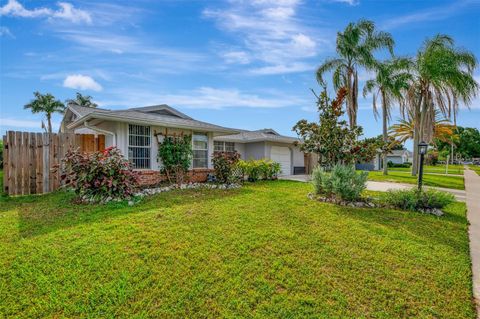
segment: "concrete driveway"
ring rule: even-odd
[[[416,187],[416,185],[410,184],[387,182],[367,181],[367,189],[373,191],[386,191],[391,189],[395,190],[402,189],[410,189]],[[434,189],[436,190],[448,192],[453,194],[458,201],[466,202],[466,192],[463,190],[450,189],[446,188],[435,187],[423,186],[426,188]],[[310,175],[287,175],[285,176],[280,176],[279,179],[303,182],[307,182],[310,181]]]

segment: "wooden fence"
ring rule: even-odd
[[[64,156],[69,149],[78,149],[83,152],[89,153],[105,149],[105,135],[100,135],[63,133],[55,134],[9,131],[3,136],[4,152],[4,175],[3,184],[4,192],[10,195],[22,195],[47,193],[55,190],[59,188],[61,184],[60,178],[61,170],[55,168],[59,166]]]

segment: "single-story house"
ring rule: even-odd
[[[410,151],[406,150],[392,150],[387,156],[387,162],[391,162],[395,164],[404,164],[405,162],[409,162],[409,159],[413,158],[412,157],[412,155]]]
[[[403,164],[407,162],[412,162],[413,157],[413,153],[407,150],[392,150],[387,156],[387,162],[391,162],[395,164]],[[357,169],[368,170],[379,170],[383,169],[383,162],[382,157],[379,151],[371,162],[361,163],[356,165]]]
[[[281,164],[281,175],[303,174],[305,171],[305,161],[304,154],[296,144],[300,139],[281,135],[273,129],[263,129],[252,131],[242,131],[238,134],[234,134],[214,137],[214,143],[215,151],[233,149],[237,150],[243,159],[259,159],[266,158]]]
[[[271,129],[255,131],[248,131],[228,128],[196,120],[166,104],[153,106],[116,110],[83,107],[75,105],[68,105],[60,127],[60,132],[92,133],[105,135],[105,147],[116,146],[140,173],[142,184],[154,184],[165,178],[159,172],[162,164],[157,161],[158,143],[165,136],[186,134],[192,136],[193,161],[190,173],[192,180],[203,181],[213,169],[212,160],[213,151],[238,151],[243,159],[256,159],[265,158],[277,161],[282,165],[282,175],[289,175],[294,173],[294,166],[300,173],[304,167],[303,154],[294,144],[298,139],[281,135]]]

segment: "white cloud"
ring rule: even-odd
[[[250,73],[256,75],[271,75],[280,74],[293,73],[309,71],[313,74],[315,70],[315,65],[304,63],[294,63],[290,64],[279,64],[275,65],[256,68],[253,68],[249,70]]]
[[[83,10],[77,9],[71,4],[66,2],[59,2],[58,5],[61,8],[57,11],[53,12],[52,17],[57,18],[64,19],[70,21],[74,23],[80,23],[84,22],[88,24],[92,24],[92,19],[89,13]]]
[[[339,2],[348,4],[352,6],[358,5],[359,4],[359,0],[330,0],[334,2]]]
[[[13,16],[31,18],[44,16],[48,16],[52,14],[52,10],[45,8],[38,8],[30,10],[26,9],[22,4],[15,0],[8,0],[7,4],[0,8],[0,15],[9,15]]]
[[[65,79],[63,83],[64,87],[82,90],[87,90],[100,91],[102,90],[102,86],[89,76],[87,76],[79,74],[74,74],[72,75],[68,75]]]
[[[11,32],[9,28],[1,26],[0,29],[0,36],[3,37],[3,36],[8,37],[15,38],[13,34]]]
[[[443,6],[428,8],[428,10],[413,12],[408,14],[390,18],[382,24],[381,23],[380,28],[385,29],[392,29],[406,25],[416,25],[421,22],[436,21],[445,19],[455,14],[463,8],[467,8],[470,1],[461,1],[455,2],[447,6]]]
[[[188,91],[184,91],[174,94],[170,94],[152,93],[152,91],[147,91],[127,89],[123,89],[113,92],[115,96],[109,100],[102,100],[98,101],[98,105],[111,106],[121,106],[128,107],[159,104],[164,103],[168,104],[174,107],[178,107],[194,109],[212,109],[241,108],[277,108],[306,105],[310,102],[298,96],[287,95],[280,92],[274,91],[258,93],[244,92],[237,89],[221,89],[209,87],[201,87]]]
[[[28,18],[46,17],[50,19],[61,19],[69,21],[75,23],[85,23],[90,24],[92,21],[90,14],[86,11],[80,9],[76,9],[72,4],[65,2],[58,2],[59,10],[53,10],[49,8],[40,7],[42,8],[27,9],[20,3],[16,0],[9,0],[4,6],[0,7],[0,15]]]
[[[225,62],[230,64],[232,63],[243,64],[247,64],[251,61],[249,56],[247,52],[243,51],[231,51],[221,54],[225,61]]]
[[[241,49],[249,59],[250,63],[258,62],[262,63],[264,67],[279,70],[285,69],[286,73],[301,71],[299,68],[285,67],[289,65],[297,65],[309,58],[316,57],[320,50],[319,43],[325,44],[332,40],[326,35],[322,35],[318,30],[305,26],[306,19],[299,19],[296,12],[301,1],[291,0],[278,1],[268,0],[253,0],[249,1],[231,1],[229,7],[222,9],[207,9],[203,11],[204,17],[215,20],[219,28],[234,35]],[[239,58],[236,63],[245,64],[245,60]],[[268,74],[266,73],[255,72],[259,74]],[[321,45],[322,49],[327,46]],[[231,59],[227,61],[232,63]]]

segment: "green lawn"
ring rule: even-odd
[[[464,181],[463,176],[451,176],[443,175],[427,174],[423,174],[423,184],[429,186],[442,187],[446,188],[459,189],[464,189]],[[388,175],[384,176],[382,171],[370,171],[368,179],[374,181],[379,181],[398,182],[412,184],[417,184],[417,177],[413,176],[408,172],[389,171]]]
[[[430,173],[445,174],[446,170],[446,169],[445,165],[438,165],[434,166],[430,165],[425,165],[424,168],[424,172],[426,173]],[[464,167],[463,165],[449,165],[448,168],[448,174],[450,174],[463,175]],[[396,168],[389,168],[389,171],[398,171],[411,172],[411,168],[398,168],[394,167]]]
[[[479,175],[480,175],[480,166],[478,165],[469,165],[469,168],[474,171]]]
[[[61,193],[33,197],[0,199],[0,313],[3,317],[40,318],[86,317],[95,318],[398,318],[475,318],[473,303],[465,205],[461,203],[450,204],[444,217],[381,209],[354,209],[309,200],[306,195],[311,189],[310,184],[284,181],[249,184],[238,190],[190,190],[159,194],[133,207],[119,203],[102,206],[73,205],[69,194]]]

